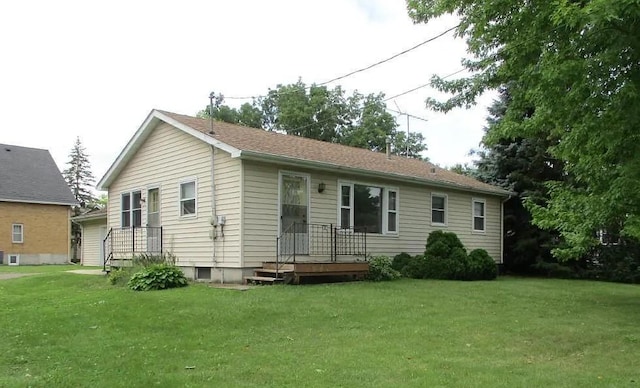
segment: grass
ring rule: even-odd
[[[305,286],[265,286],[242,292],[197,285],[168,291],[136,292],[108,285],[105,277],[52,272],[36,276],[0,281],[0,328],[0,386],[133,387],[283,386],[470,387],[527,387],[638,386],[640,382],[640,287],[627,285],[581,281],[505,278],[492,282],[458,282],[405,280],[383,283],[354,283]]]
[[[102,269],[102,267],[90,267],[71,264],[67,264],[63,265],[22,265],[18,266],[0,265],[0,274],[9,273],[41,273],[60,272],[72,270],[87,269]]]

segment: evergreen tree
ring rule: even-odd
[[[95,183],[95,178],[92,173],[89,159],[79,137],[77,137],[75,142],[69,155],[69,160],[67,163],[68,168],[63,171],[63,175],[76,200],[80,205],[76,207],[75,212],[77,216],[81,210],[97,200],[92,191],[93,186]]]
[[[73,207],[73,211],[74,215],[79,215],[88,207],[92,204],[96,203],[97,199],[92,192],[92,188],[95,182],[95,179],[91,171],[90,163],[87,155],[78,136],[69,155],[69,160],[67,163],[68,168],[63,171],[63,175],[75,198],[79,205]],[[75,223],[72,223],[72,261],[78,261],[77,253],[79,244],[81,240],[81,227]]]
[[[513,139],[496,134],[496,129],[502,120],[510,102],[508,88],[502,87],[499,96],[490,107],[483,142],[485,148],[478,152],[479,158],[475,163],[477,167],[476,174],[477,178],[487,183],[498,185],[517,194],[504,204],[504,261],[506,271],[529,274],[542,272],[541,268],[545,268],[545,263],[556,262],[551,253],[551,249],[558,246],[559,239],[558,232],[554,230],[543,230],[533,224],[531,214],[524,205],[525,198],[543,207],[550,197],[545,185],[545,181],[561,181],[566,178],[563,173],[563,163],[552,157],[548,151],[553,142],[550,137],[525,138],[521,137]],[[534,113],[532,108],[522,110],[522,120],[529,117]]]

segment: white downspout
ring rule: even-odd
[[[504,265],[504,205],[507,201],[511,199],[512,197],[510,194],[509,196],[501,201],[500,218],[500,233],[501,237],[500,242],[500,251],[501,261],[500,263]]]

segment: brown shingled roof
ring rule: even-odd
[[[348,168],[386,174],[395,179],[415,179],[429,183],[448,186],[466,190],[487,192],[499,195],[509,195],[508,191],[447,170],[421,160],[413,159],[392,155],[389,159],[386,154],[373,151],[310,139],[292,135],[287,135],[218,121],[214,121],[214,135],[209,135],[212,121],[164,111],[157,111],[185,125],[210,136],[219,141],[239,150],[279,158],[300,160],[323,165]]]

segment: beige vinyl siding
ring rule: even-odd
[[[242,238],[243,250],[243,267],[260,266],[263,261],[274,261],[276,257],[276,239],[278,231],[278,169],[272,165],[266,164],[257,164],[253,162],[243,161],[243,234]]]
[[[222,229],[217,228],[217,237],[215,241],[215,254],[217,264],[229,267],[241,267],[241,261],[240,247],[241,225],[241,163],[239,159],[233,159],[227,152],[215,149],[215,192],[216,214],[220,216],[225,216],[227,222]]]
[[[280,170],[307,174],[311,176],[310,193],[310,208],[309,223],[338,224],[338,184],[347,182],[392,188],[397,191],[398,201],[398,234],[367,234],[367,251],[373,255],[394,255],[401,252],[420,254],[424,252],[427,237],[431,231],[440,229],[455,232],[469,250],[477,248],[485,248],[497,262],[501,262],[500,198],[463,192],[417,185],[409,185],[392,181],[373,180],[365,177],[347,176],[279,166],[271,164],[260,164],[244,161],[244,233],[243,237],[245,266],[256,266],[266,260],[273,260],[276,254],[275,240],[278,232],[278,183]],[[431,226],[431,192],[443,193],[448,196],[447,217],[447,227]],[[484,233],[472,233],[472,198],[484,199],[486,204],[486,220]],[[325,183],[326,187],[323,193],[318,193],[317,188],[320,182]]]
[[[160,204],[160,222],[163,227],[163,249],[176,255],[179,265],[194,266],[208,266],[214,264],[214,244],[218,261],[239,261],[238,245],[239,229],[239,220],[229,208],[233,206],[229,198],[238,192],[236,185],[228,183],[228,175],[233,173],[233,169],[239,170],[239,161],[231,159],[224,151],[216,150],[216,169],[220,169],[220,183],[216,178],[216,196],[220,202],[219,210],[228,212],[224,238],[213,240],[212,214],[212,151],[209,145],[163,122],[155,128],[109,188],[108,223],[110,227],[120,227],[120,198],[122,193],[140,190],[144,200],[147,196],[147,189],[155,187],[159,188]],[[196,180],[196,216],[180,216],[180,183]],[[147,202],[142,204],[142,226],[147,224]],[[231,195],[225,190],[232,190]]]
[[[107,227],[106,220],[102,219],[103,220],[85,221],[82,224],[82,253],[81,264],[88,266],[102,266],[103,264],[101,253],[102,252],[101,247],[102,243]]]

